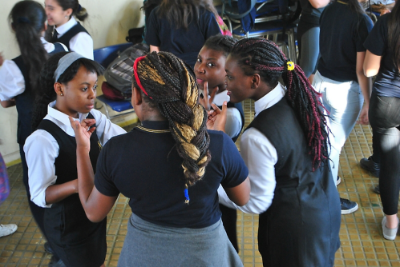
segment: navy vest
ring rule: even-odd
[[[70,50],[70,40],[76,35],[81,32],[85,32],[89,34],[90,35],[84,27],[78,22],[78,23],[65,33],[59,38],[57,37],[57,33],[55,32],[51,40],[52,43],[59,42],[63,44]]]
[[[32,128],[31,123],[34,99],[34,95],[32,91],[29,74],[29,70],[23,61],[22,56],[19,56],[11,60],[13,60],[20,70],[24,78],[25,84],[25,91],[21,94],[15,97],[16,102],[16,106],[18,113],[17,142],[23,146],[27,137],[32,133]],[[61,44],[55,43],[55,49],[49,54],[54,54],[60,52],[65,51]]]
[[[105,236],[107,220],[105,219],[98,223],[93,223],[88,219],[80,201],[78,194],[73,194],[58,202],[51,205],[51,208],[45,209],[44,218],[44,224],[46,232],[49,237],[50,244],[55,244],[56,252],[60,245],[68,247],[68,244],[73,243],[77,244],[78,239],[84,245],[88,240],[93,238],[98,241],[100,255],[105,254],[106,246],[100,246]],[[42,120],[37,129],[44,130],[51,134],[57,142],[59,147],[59,152],[54,164],[56,172],[57,179],[55,184],[62,184],[74,180],[78,177],[78,171],[76,163],[76,142],[75,137],[70,136],[53,122],[48,120]],[[97,157],[99,157],[101,146],[95,130],[90,139],[90,149],[89,156],[94,170],[96,170]],[[93,115],[89,113],[87,118],[94,119]],[[79,253],[79,250],[75,253]],[[81,255],[83,258],[85,255]]]
[[[242,125],[242,129],[243,129],[245,122],[245,117],[243,109],[241,102],[237,103],[228,102],[227,105],[228,108],[233,108],[233,107],[237,109],[240,113]],[[241,133],[240,131],[239,134],[236,136],[232,138],[233,142],[236,142]],[[222,109],[222,106],[219,106],[220,109]]]
[[[306,186],[311,183],[315,183],[322,178],[321,171],[326,172],[330,165],[327,163],[313,172],[312,158],[309,153],[306,138],[294,111],[285,98],[284,98],[271,107],[262,111],[247,128],[254,127],[266,136],[275,148],[277,150],[278,160],[275,166],[275,172],[277,188],[281,186],[290,187]],[[334,181],[331,177],[329,180]]]

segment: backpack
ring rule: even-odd
[[[121,92],[122,97],[125,99],[130,99],[131,97],[132,83],[131,78],[133,74],[133,65],[136,58],[143,56],[149,52],[149,45],[141,43],[137,43],[123,51],[117,58],[113,60],[104,72],[104,76],[108,84],[113,88]]]

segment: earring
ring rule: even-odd
[[[65,18],[68,18],[68,16],[65,16]]]
[[[63,96],[63,93],[60,93],[60,96]]]

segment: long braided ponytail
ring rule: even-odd
[[[183,160],[182,167],[184,171],[185,181],[188,186],[193,185],[203,177],[205,173],[205,168],[212,157],[208,149],[210,141],[208,133],[206,128],[207,114],[204,108],[198,104],[198,90],[194,75],[182,61],[171,53],[163,52],[153,52],[144,57],[138,58],[135,62],[133,83],[136,89],[140,89],[146,101],[153,105],[155,104],[161,113],[168,121],[171,132],[177,144],[177,149],[178,153]]]
[[[237,58],[239,64],[246,75],[251,75],[258,73],[263,81],[273,88],[277,85],[279,78],[282,77],[287,89],[286,97],[289,103],[295,111],[298,119],[307,139],[307,144],[309,148],[309,152],[313,159],[313,169],[318,168],[320,164],[328,161],[329,157],[329,153],[328,149],[329,143],[329,131],[324,113],[324,108],[320,101],[321,94],[315,91],[309,82],[300,66],[294,64],[293,62],[289,61],[276,44],[268,40],[260,38],[241,39],[232,49],[231,56]]]

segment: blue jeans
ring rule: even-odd
[[[307,77],[315,73],[317,63],[319,56],[319,43],[320,27],[313,27],[301,34],[299,42],[299,64],[302,69]]]
[[[380,155],[380,169],[379,184],[383,209],[384,213],[387,215],[392,215],[397,214],[398,210],[399,191],[400,183],[400,98],[392,97],[386,97],[378,96],[374,90],[371,96],[369,111],[369,119],[373,130],[374,144],[374,149],[377,148]]]
[[[340,82],[324,77],[317,71],[313,81],[313,86],[317,92],[322,93],[322,103],[325,107],[328,113],[328,126],[331,132],[330,137],[330,142],[331,146],[330,153],[330,164],[333,178],[336,185],[336,180],[338,175],[339,159],[341,150],[352,130],[356,122],[362,108],[364,99],[358,83],[354,81],[344,82]]]

